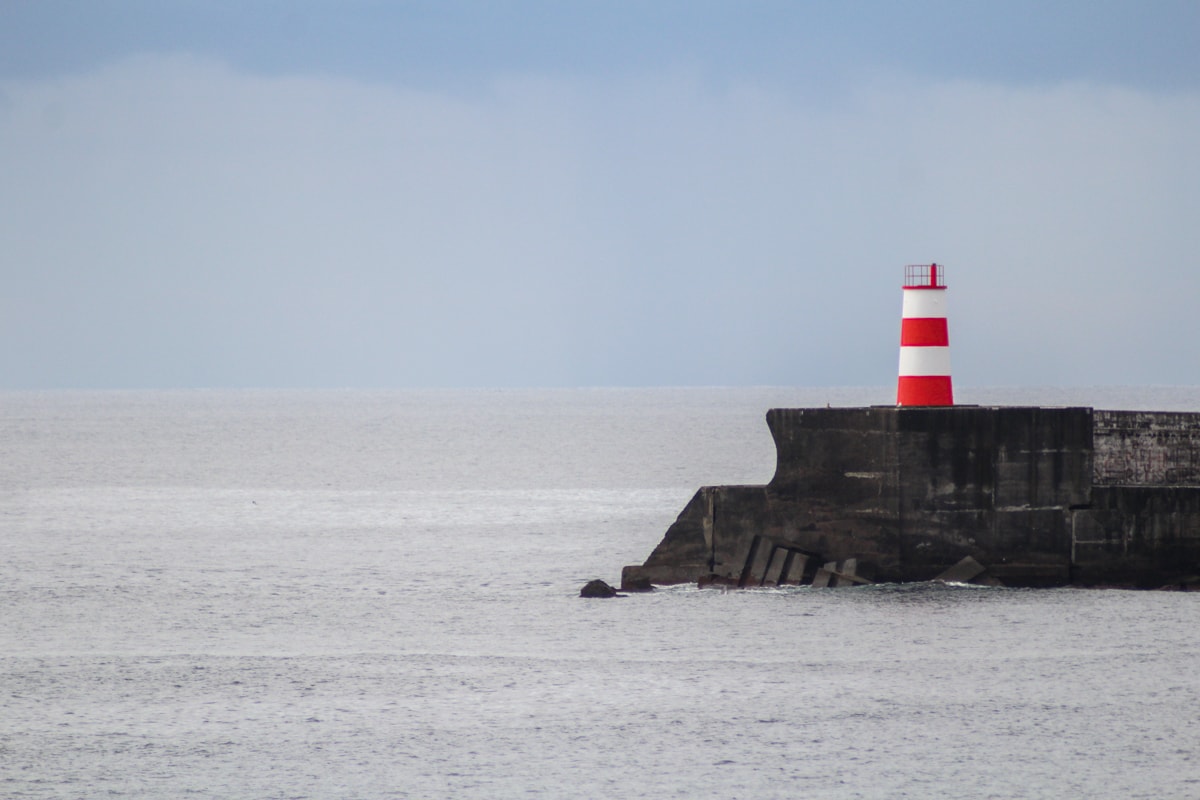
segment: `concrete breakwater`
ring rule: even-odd
[[[776,474],[766,486],[712,486],[700,488],[644,564],[623,569],[622,588],[697,581],[752,586],[794,583],[861,582],[863,576],[886,582],[928,581],[959,567],[962,578],[1014,586],[1114,585],[1148,588],[1200,584],[1200,413],[1110,411],[1081,407],[890,407],[773,409],[766,416],[777,450]]]

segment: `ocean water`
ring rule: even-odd
[[[1197,798],[1200,787],[1200,594],[1069,590],[1036,591],[928,585],[729,591],[677,587],[616,600],[582,600],[577,591],[591,577],[617,582],[621,565],[642,562],[699,485],[769,481],[775,454],[763,417],[767,407],[887,403],[888,389],[655,389],[533,391],[0,393],[0,798],[526,798],[530,797],[897,798]],[[960,401],[1199,410],[1200,389],[961,390]]]

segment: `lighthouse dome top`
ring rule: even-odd
[[[905,274],[904,289],[946,289],[944,265],[933,263],[926,265],[905,265]]]

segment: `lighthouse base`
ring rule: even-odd
[[[897,406],[949,406],[954,404],[951,377],[947,376],[901,376],[898,381],[897,398]]]
[[[1116,585],[1149,588],[1200,583],[1200,414],[1111,411],[1075,408],[953,406],[912,408],[774,409],[766,417],[777,448],[777,472],[766,486],[714,486],[700,488],[644,564],[624,568],[623,584],[702,581],[747,587],[811,582],[818,568],[841,576],[847,561],[869,567],[876,582],[924,581],[961,573],[964,562],[977,565],[970,579],[1013,586]]]

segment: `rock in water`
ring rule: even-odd
[[[617,591],[613,587],[602,580],[596,579],[587,583],[580,591],[580,596],[586,598],[608,598],[617,596]]]

